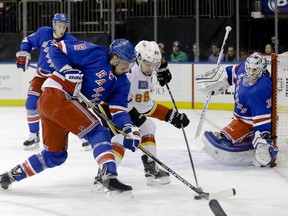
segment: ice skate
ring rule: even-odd
[[[83,147],[85,151],[91,151],[92,149],[90,144],[87,140],[83,138],[82,140],[81,138],[82,143],[82,147]]]
[[[170,179],[169,178],[170,174],[167,172],[163,170],[159,169],[160,168],[156,165],[155,161],[148,162],[148,157],[147,155],[143,155],[142,157],[142,161],[144,166],[145,176],[147,179],[147,185],[152,186],[169,184],[170,183]]]
[[[95,177],[94,186],[94,192],[101,193],[106,193],[106,198],[110,200],[115,200],[119,199],[123,200],[123,199],[127,200],[132,198],[133,196],[132,192],[133,188],[120,182],[115,175],[107,171],[107,168],[105,164],[101,169],[99,168],[97,176]]]
[[[12,175],[11,172],[6,172],[0,175],[0,184],[3,189],[8,189],[9,187],[15,180]]]
[[[102,177],[101,169],[99,167],[97,175],[95,178],[94,183],[93,192],[98,193],[105,193],[104,191],[104,187]]]
[[[0,184],[3,189],[8,189],[10,185],[14,182],[15,182],[15,178],[13,177],[17,176],[21,176],[22,174],[22,170],[20,166],[18,165],[11,170],[12,171],[6,172],[0,175]]]
[[[11,173],[6,172],[0,175],[0,184],[3,189],[8,189],[9,187],[15,180],[11,174]]]
[[[24,150],[31,150],[39,148],[39,144],[40,140],[39,136],[39,132],[35,133],[30,133],[29,138],[23,143],[24,147]]]

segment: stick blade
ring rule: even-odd
[[[236,190],[233,188],[229,188],[231,189],[227,189],[222,191],[211,193],[209,193],[209,198],[208,198],[209,200],[216,199],[224,199],[232,197],[236,195]]]
[[[209,201],[209,206],[211,210],[214,214],[216,216],[227,216],[227,215],[224,211],[220,204],[219,203],[216,199],[213,199]]]
[[[201,139],[201,136],[199,136],[193,140],[193,142],[197,148],[198,151],[202,151],[204,149],[205,145]]]

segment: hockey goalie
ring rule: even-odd
[[[205,131],[201,139],[205,146],[203,150],[212,158],[223,163],[231,165],[253,165],[259,167],[264,167],[270,165],[275,158],[278,152],[277,148],[273,146],[273,141],[270,134],[271,128],[271,112],[272,82],[270,78],[270,74],[267,68],[267,59],[258,53],[253,53],[245,61],[233,66],[229,66],[225,68],[221,65],[214,69],[196,77],[196,82],[199,90],[207,94],[212,92],[213,96],[219,94],[227,89],[230,85],[235,85],[234,94],[234,109],[232,121],[219,132]]]

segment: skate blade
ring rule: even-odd
[[[132,191],[107,191],[106,194],[106,199],[109,200],[129,200],[133,198],[133,194]]]
[[[11,184],[7,186],[2,186],[0,187],[4,190],[6,190],[11,188]]]
[[[150,186],[156,186],[169,184],[171,182],[169,177],[164,177],[156,179],[153,177],[147,177],[147,185]]]
[[[97,184],[94,184],[93,189],[92,187],[92,191],[93,193],[104,194],[105,192],[103,184],[99,184],[101,183]]]
[[[85,151],[92,151],[92,150],[91,146],[87,146],[83,147]]]
[[[40,148],[39,147],[39,143],[35,143],[29,146],[24,146],[24,150],[32,150]]]

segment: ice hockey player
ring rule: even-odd
[[[156,156],[156,142],[155,138],[156,128],[155,124],[150,117],[165,121],[172,124],[177,128],[185,127],[189,124],[189,120],[185,114],[179,113],[176,110],[167,108],[167,107],[157,103],[153,99],[151,93],[154,87],[152,81],[153,73],[157,70],[157,78],[161,85],[163,86],[170,81],[172,77],[166,61],[161,62],[162,57],[161,56],[160,50],[156,42],[143,40],[138,43],[135,48],[137,57],[136,63],[127,74],[129,81],[130,79],[131,84],[128,101],[129,114],[130,114],[132,120],[136,126],[140,127],[142,134],[141,146],[147,150],[155,156]],[[162,185],[170,183],[169,173],[159,169],[158,165],[150,158],[144,154],[142,156],[142,161],[144,166],[144,170],[148,185]],[[124,137],[120,134],[112,137],[112,142],[115,155],[119,164],[123,157],[124,157],[125,151],[122,144]],[[97,188],[97,176],[95,187]],[[105,106],[102,106],[107,113]]]
[[[134,46],[127,40],[123,39],[117,39],[111,43],[107,51],[105,47],[82,41],[69,41],[63,40],[50,47],[49,55],[56,68],[52,75],[43,83],[42,87],[44,90],[38,102],[38,110],[41,118],[43,131],[42,135],[45,148],[41,153],[35,154],[30,157],[22,163],[16,166],[10,171],[0,175],[0,183],[2,188],[7,189],[12,182],[19,181],[39,173],[48,168],[53,168],[64,163],[67,158],[68,137],[69,131],[81,138],[83,137],[91,143],[93,151],[93,155],[101,170],[101,179],[108,197],[110,198],[119,194],[132,197],[132,187],[124,184],[118,181],[115,159],[112,149],[111,141],[109,131],[101,125],[97,117],[89,111],[87,105],[78,100],[79,91],[95,104],[105,100],[109,105],[113,120],[117,127],[123,129],[129,136],[123,142],[124,147],[135,151],[139,145],[141,140],[141,133],[138,127],[135,127],[127,111],[127,100],[130,87],[130,83],[125,73],[130,70],[136,59]]]
[[[41,87],[45,80],[51,75],[55,68],[52,62],[49,58],[49,49],[53,44],[62,40],[75,40],[77,39],[67,32],[66,31],[69,26],[69,22],[68,18],[66,14],[57,13],[53,16],[52,23],[52,27],[45,26],[38,28],[36,32],[24,38],[22,42],[20,47],[21,51],[16,52],[16,61],[17,67],[25,71],[28,69],[31,58],[30,50],[38,49],[39,53],[39,57],[37,63],[36,76],[31,80],[26,101],[27,119],[30,133],[29,137],[23,144],[25,150],[38,149],[40,140],[39,135],[39,125],[40,119],[37,108],[37,102],[42,92]],[[90,144],[84,139],[82,145],[85,145],[85,148],[89,149]]]
[[[230,85],[235,84],[234,97],[234,109],[232,122],[219,132],[206,131],[202,136],[202,140],[205,144],[204,151],[214,159],[227,164],[234,165],[254,165],[258,167],[264,167],[270,165],[277,155],[278,150],[273,145],[273,141],[270,134],[271,128],[271,108],[272,84],[269,71],[267,69],[267,59],[258,53],[253,53],[243,62],[234,66],[229,66],[225,68],[221,65],[215,69],[195,78],[199,89],[205,93],[214,92],[214,95],[219,94],[228,88]]]

